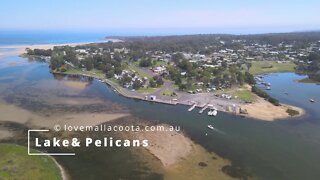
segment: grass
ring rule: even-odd
[[[128,67],[129,69],[138,73],[140,77],[148,77],[146,78],[150,79],[153,77],[151,75],[145,72],[140,68],[132,64],[129,64]]]
[[[82,69],[78,69],[72,68],[74,69],[69,69],[63,73],[68,74],[84,74],[90,76],[92,76],[98,78],[104,79],[106,78],[104,73],[101,70],[93,69],[89,71],[82,71]]]
[[[252,92],[247,88],[243,86],[243,87],[236,88],[232,88],[224,89],[224,91],[218,90],[214,92],[217,94],[228,94],[234,96],[232,97],[237,96],[237,100],[238,99],[245,101],[249,101],[251,102],[257,99],[256,98],[256,97],[253,92]]]
[[[167,65],[168,63],[164,61],[153,61],[156,63],[152,66],[158,66]]]
[[[161,92],[161,94],[165,96],[174,96],[174,92],[170,90],[167,89]]]
[[[145,87],[147,88],[141,88],[137,90],[137,92],[142,93],[146,93],[150,94],[155,92],[159,89],[157,88]]]
[[[250,73],[254,75],[267,73],[280,72],[294,72],[295,70],[296,65],[293,63],[279,63],[272,61],[273,62],[265,61],[253,61],[252,64],[251,68],[249,70]]]
[[[234,96],[238,96],[238,100],[239,99],[246,101],[251,101],[251,102],[255,100],[255,97],[251,91],[247,90],[239,90],[233,93]]]
[[[46,156],[28,156],[26,147],[10,144],[0,144],[0,152],[1,156],[0,161],[0,178],[9,179],[18,179],[22,180],[33,179],[59,180],[63,179],[60,174],[60,170],[55,163],[50,157]]]

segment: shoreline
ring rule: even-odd
[[[62,180],[69,180],[70,179],[69,176],[66,171],[61,164],[58,163],[56,159],[52,156],[47,156],[52,159],[58,168],[59,168]]]
[[[281,106],[273,106],[275,105],[270,106],[271,103],[268,102],[262,98],[257,96],[257,101],[250,104],[246,104],[240,103],[237,104],[237,109],[242,108],[249,109],[247,114],[242,114],[238,112],[233,112],[229,111],[230,107],[228,104],[224,107],[218,107],[219,111],[240,116],[248,117],[260,120],[270,121],[274,121],[280,119],[288,119],[294,117],[300,117],[305,114],[305,110],[299,107],[289,105],[281,104]],[[56,74],[69,75],[73,75],[91,77],[104,83],[111,87],[115,92],[127,98],[141,100],[149,102],[162,103],[162,104],[175,105],[180,104],[186,106],[190,106],[193,104],[184,100],[180,101],[163,100],[159,99],[153,100],[149,100],[139,96],[129,94],[121,90],[121,87],[109,79],[99,77],[94,75],[75,73],[54,72],[50,70],[50,72]],[[73,47],[79,45],[94,43],[96,42],[84,42],[82,43],[72,43],[56,44],[22,45],[16,45],[0,46],[0,48],[12,48],[17,49],[12,51],[8,51],[8,53],[2,53],[2,56],[15,55],[20,55],[24,53],[26,48],[35,49],[37,48],[42,49],[50,49],[56,46],[61,46],[68,45]],[[295,116],[291,116],[285,112],[289,108],[299,111],[299,114]],[[207,103],[198,104],[194,107],[199,108],[203,108]],[[106,41],[117,41],[115,40],[106,39]],[[271,113],[275,111],[278,113]]]
[[[51,43],[39,44],[27,44],[9,45],[0,45],[0,49],[2,48],[6,48],[11,50],[5,51],[1,51],[0,56],[1,57],[3,57],[15,55],[21,55],[25,53],[25,49],[28,48],[33,49],[31,50],[38,49],[44,49],[46,50],[51,49],[56,46],[69,46],[73,47],[81,45],[97,43],[104,43],[112,40],[105,39],[105,41],[93,42],[88,42],[70,43],[55,43],[49,44]]]
[[[269,121],[284,120],[293,118],[302,117],[305,113],[305,109],[291,105],[283,104],[280,106],[276,106],[270,103],[259,96],[255,95],[257,99],[256,101],[250,104],[239,104],[239,107],[247,109],[249,107],[250,110],[247,112],[250,114],[240,114],[238,109],[236,113],[229,111],[225,108],[220,108],[219,111],[224,112],[230,114],[234,114],[240,117],[243,116],[256,119],[258,120]],[[141,97],[127,94],[119,89],[118,85],[108,79],[102,79],[93,75],[81,74],[74,74],[59,72],[52,72],[52,73],[64,75],[71,75],[91,77],[104,83],[110,87],[118,94],[127,98],[145,101],[170,105],[183,105],[189,108],[190,104],[184,102],[180,102],[174,101],[176,102],[162,100],[158,99],[154,100],[147,100]],[[289,107],[290,108],[299,112],[299,114],[294,116],[290,116],[286,111]],[[194,107],[198,108],[202,108],[206,105],[205,104],[198,104]]]
[[[258,120],[271,121],[269,122],[280,120],[284,120],[302,117],[306,114],[305,110],[302,108],[291,105],[289,105],[281,103],[280,106],[276,106],[267,101],[260,97],[257,97],[257,101],[251,104],[247,104],[243,106],[242,107],[247,110],[248,114],[239,114],[246,117],[253,118]],[[294,116],[290,116],[287,112],[288,108],[289,109],[295,110],[299,112],[299,114]]]

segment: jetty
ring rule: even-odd
[[[199,111],[200,115],[202,113],[208,108],[209,104],[207,104]]]
[[[198,104],[194,103],[188,110],[189,112],[193,110],[196,106]]]

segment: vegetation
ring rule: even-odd
[[[151,93],[155,93],[158,89],[157,88],[146,87],[138,89],[138,92],[141,93],[146,93],[150,94]]]
[[[227,165],[222,167],[222,172],[223,172],[234,178],[236,178],[244,180],[250,179],[248,178],[252,176],[247,172],[241,168],[233,165]]]
[[[295,70],[296,65],[293,63],[283,63],[264,61],[253,61],[250,69],[249,70],[250,73],[254,75],[267,73],[280,72],[294,72]]]
[[[158,76],[154,76],[149,82],[149,86],[153,88],[162,86],[164,83],[163,79],[161,78],[163,77]]]
[[[271,103],[276,106],[280,106],[280,104],[278,100],[274,98],[273,98],[270,96],[264,91],[260,89],[255,86],[252,87],[252,92],[253,92],[259,96],[265,99]]]
[[[131,70],[136,72],[136,74],[137,72],[139,76],[144,77],[148,77],[146,78],[150,79],[153,77],[151,75],[145,72],[141,69],[132,64],[131,64],[127,66],[129,67],[128,68]]]
[[[139,62],[139,66],[144,67],[149,67],[153,65],[153,63],[151,59],[152,58],[143,58],[145,59],[141,59]]]
[[[0,161],[0,179],[26,179],[24,180],[31,179],[37,179],[58,180],[62,179],[60,172],[60,170],[55,163],[50,157],[46,156],[27,156],[27,148],[21,146],[9,144],[0,144],[0,152],[1,156]]]
[[[297,68],[297,72],[300,73],[307,74],[311,80],[318,82],[320,82],[320,52],[316,52],[318,53],[310,53],[309,56],[304,59],[304,63],[299,63],[298,67]]]
[[[51,56],[52,54],[52,50],[50,49],[47,50],[43,49],[35,49],[33,50],[28,48],[26,49],[27,55],[40,56]]]
[[[162,92],[161,94],[165,96],[176,96],[176,93],[168,89],[167,89],[163,91]]]
[[[304,83],[320,83],[320,81],[314,80],[309,78],[305,78],[300,80],[297,82]]]
[[[179,90],[197,92],[210,91],[216,89],[223,89],[239,87],[245,84],[255,85],[254,75],[263,73],[295,71],[295,67],[298,65],[297,71],[308,74],[310,78],[315,79],[319,78],[320,74],[319,70],[319,59],[320,55],[316,53],[309,54],[310,51],[301,50],[302,48],[306,49],[312,45],[316,48],[317,43],[314,39],[320,38],[320,33],[287,33],[282,34],[252,35],[248,36],[242,35],[238,36],[234,35],[197,35],[175,36],[147,37],[115,37],[124,41],[118,42],[112,42],[82,45],[74,47],[64,46],[60,47],[56,47],[52,50],[28,50],[29,55],[51,56],[50,67],[55,72],[72,73],[74,69],[82,74],[86,74],[96,70],[100,78],[117,79],[118,83],[130,89],[137,89],[149,87],[154,88],[160,87],[164,83],[164,79],[173,81]],[[301,53],[301,58],[308,55],[301,64],[297,63]],[[239,94],[240,97],[247,100],[252,98],[244,94]],[[154,78],[152,73],[148,72],[151,66],[157,75]],[[277,103],[273,98],[267,98],[272,102]],[[263,61],[256,61],[259,59],[263,59]],[[164,66],[155,68],[154,66]]]
[[[238,97],[240,99],[246,101],[251,102],[255,100],[255,96],[248,90],[238,90],[240,91],[236,91],[233,95]]]
[[[291,116],[294,116],[299,115],[299,111],[289,108],[288,108],[286,112]]]

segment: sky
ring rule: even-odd
[[[218,33],[249,34],[253,33],[284,32],[316,30],[320,30],[320,0],[314,0],[218,0],[128,0],[115,0],[111,1],[107,0],[0,0],[0,30],[27,30],[50,31],[58,30],[63,31],[83,31],[131,33],[179,34]]]

